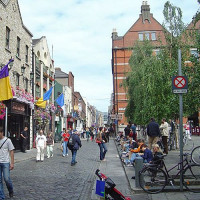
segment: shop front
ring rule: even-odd
[[[67,118],[67,129],[69,129],[73,130],[73,128],[74,118],[70,115],[68,115]]]
[[[28,128],[28,134],[27,145],[27,149],[30,149],[30,116],[31,110],[28,104],[20,102],[18,102],[14,100],[9,100],[4,102],[8,108],[7,128],[8,132],[7,135],[12,141],[15,148],[15,150],[20,150],[20,134],[23,130],[26,125]]]

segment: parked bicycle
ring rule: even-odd
[[[127,197],[124,196],[120,191],[115,188],[116,185],[115,184],[111,179],[102,173],[101,174],[99,169],[97,169],[95,173],[99,178],[100,180],[104,180],[105,182],[105,200],[131,200],[131,198]]]
[[[198,146],[194,148],[191,153],[191,160],[196,164],[200,165],[200,146]]]
[[[160,156],[157,163],[153,164],[149,164],[147,165],[140,171],[139,176],[139,182],[140,186],[145,192],[153,194],[161,192],[165,187],[166,185],[170,185],[172,186],[177,185],[181,182],[179,180],[179,182],[175,179],[180,179],[181,171],[182,173],[182,182],[186,189],[192,192],[200,192],[200,165],[195,164],[191,164],[191,163],[188,159],[188,153],[184,153],[184,158],[182,162],[180,162],[171,168],[171,169],[167,170],[164,160],[164,155]],[[178,170],[177,174],[173,175],[169,175],[169,172],[176,168]],[[180,167],[182,164],[183,168],[181,169]]]

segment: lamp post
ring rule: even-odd
[[[113,64],[114,80],[113,82],[114,86],[114,109],[116,116],[115,122],[116,128],[115,135],[118,134],[118,91],[117,76],[117,53],[118,47],[114,47],[113,50],[114,51],[113,55],[115,59],[114,61],[113,59]]]

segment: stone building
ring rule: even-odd
[[[31,87],[32,89],[32,83],[30,78],[30,74],[32,66],[32,34],[26,27],[23,23],[18,2],[17,0],[0,0],[0,33],[1,37],[0,44],[0,63],[1,67],[8,63],[11,58],[14,59],[13,66],[9,65],[9,74],[14,96],[11,100],[4,101],[8,109],[8,113],[7,124],[3,123],[8,132],[4,134],[10,137],[13,142],[16,149],[19,149],[20,134],[24,127],[24,126],[28,126],[29,130],[28,148],[32,148],[32,123],[31,110],[33,107],[33,101]]]
[[[39,128],[45,128],[46,132],[50,131],[55,132],[54,115],[54,84],[54,73],[55,75],[54,63],[53,59],[51,57],[46,37],[42,36],[41,38],[37,39],[33,39],[33,50],[32,54],[33,60],[32,74],[33,88],[34,100],[37,100],[36,101],[40,98],[52,87],[53,87],[52,93],[49,100],[48,99],[45,111],[45,112],[49,114],[45,115],[50,118],[49,119],[45,120],[49,122],[44,124],[39,124],[37,120],[34,121],[35,128],[34,132],[34,136]],[[37,112],[41,108],[35,107],[35,111],[33,112]],[[44,119],[43,122],[45,121]]]

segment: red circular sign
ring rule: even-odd
[[[186,79],[182,76],[177,76],[174,80],[174,85],[176,88],[180,88],[180,89],[185,87],[186,85]]]

